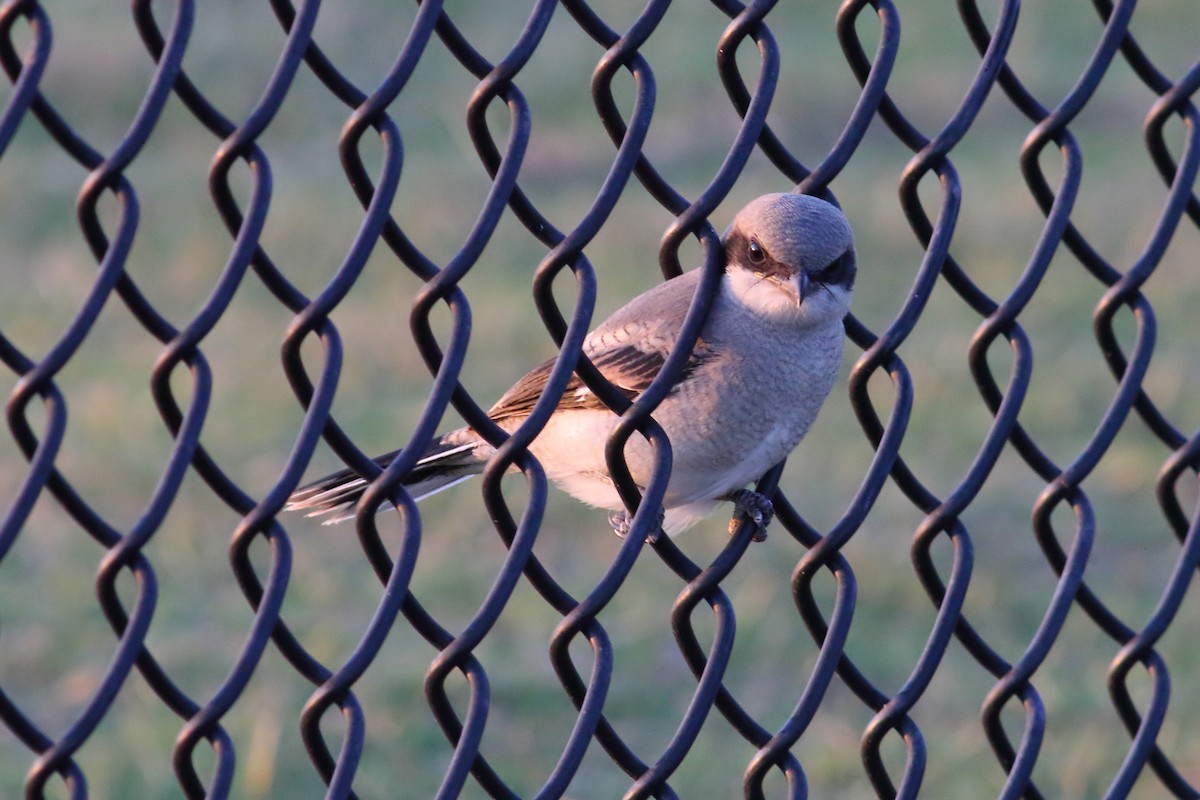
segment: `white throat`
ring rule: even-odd
[[[802,313],[802,305],[797,304],[796,296],[785,286],[743,268],[732,268],[727,271],[726,287],[735,300],[749,310],[757,314],[782,321],[791,321],[799,318]]]
[[[732,267],[727,270],[724,287],[734,301],[756,315],[774,323],[803,328],[811,328],[840,322],[846,315],[849,305],[849,293],[841,286],[828,287],[810,284],[810,290],[798,306],[792,288],[739,267]]]

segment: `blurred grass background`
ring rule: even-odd
[[[0,686],[53,737],[80,712],[105,671],[114,639],[95,602],[93,576],[103,551],[45,496],[0,570]],[[58,464],[84,497],[118,527],[133,524],[150,496],[171,444],[146,387],[160,347],[114,298],[59,380],[71,420]],[[73,204],[84,174],[30,118],[0,162],[0,259],[6,268],[0,326],[31,358],[45,355],[73,315],[96,270],[74,220]],[[184,689],[203,703],[225,677],[252,617],[228,569],[227,546],[237,519],[192,475],[148,549],[161,589],[149,645]],[[129,173],[143,208],[128,273],[177,326],[193,315],[219,274],[231,243],[207,195],[207,170],[217,144],[174,100]],[[362,217],[335,154],[347,111],[302,69],[279,115],[261,139],[276,181],[263,244],[290,279],[314,295],[337,269]],[[202,442],[240,485],[260,497],[277,478],[302,416],[279,367],[278,348],[290,316],[251,275],[204,346],[216,383]],[[405,167],[393,213],[424,252],[443,263],[456,252],[489,184],[462,123],[474,82],[435,39],[392,112],[404,136]],[[381,246],[334,317],[347,349],[335,414],[364,448],[386,451],[407,440],[431,382],[407,332],[408,307],[420,283]],[[571,228],[589,205],[614,152],[589,102],[589,77],[601,52],[561,10],[518,82],[532,105],[534,128],[521,185],[562,230]],[[575,715],[552,673],[545,648],[558,617],[523,583],[478,652],[494,691],[484,751],[518,793],[532,794],[553,767]],[[1021,421],[1063,466],[1081,451],[1114,389],[1089,321],[1103,288],[1062,252],[1021,320],[1037,349],[1034,379]],[[715,171],[739,123],[718,82],[713,55],[726,19],[706,3],[676,3],[645,48],[660,90],[646,153],[680,191],[694,198]],[[1122,270],[1138,256],[1166,195],[1141,143],[1141,123],[1155,98],[1119,59],[1072,129],[1085,152],[1084,188],[1072,218],[1093,244]],[[1177,551],[1152,495],[1166,449],[1134,419],[1085,486],[1100,519],[1088,581],[1134,628],[1152,611]],[[982,287],[1000,299],[1025,267],[1043,219],[1017,171],[1018,150],[1031,125],[996,91],[953,157],[965,196],[952,252]],[[669,606],[682,585],[648,550],[601,619],[614,640],[617,666],[606,712],[629,744],[649,761],[666,745],[695,685],[670,635]],[[1105,693],[1105,671],[1117,647],[1076,610],[1035,680],[1050,719],[1035,777],[1049,797],[1086,798],[1101,795],[1129,743]],[[1030,534],[1029,509],[1044,485],[1009,452],[965,516],[977,553],[966,614],[1008,660],[1019,658],[1047,605],[1055,580]],[[902,454],[931,489],[945,496],[965,471],[990,423],[966,368],[966,345],[979,320],[943,283],[901,353],[915,378],[916,402]],[[935,616],[909,565],[909,540],[921,516],[890,486],[845,551],[860,583],[849,653],[881,689],[894,692],[909,674]],[[725,586],[738,612],[738,641],[726,684],[765,726],[782,724],[817,655],[792,606],[788,578],[803,551],[781,531],[751,550]],[[51,11],[56,44],[42,89],[79,133],[107,153],[130,121],[154,67],[122,8],[95,0]],[[429,713],[420,688],[434,650],[401,622],[355,691],[368,712],[368,744],[356,781],[363,797],[425,797],[434,793],[452,752]],[[535,314],[528,285],[545,250],[509,216],[465,281],[476,325],[463,383],[484,405],[554,349]],[[899,211],[895,186],[910,155],[878,121],[833,187],[856,229],[862,266],[854,312],[875,331],[884,329],[902,304],[923,253]],[[769,17],[784,59],[771,124],[804,163],[815,166],[834,141],[858,93],[832,32],[835,3],[783,4]],[[309,650],[333,667],[350,654],[380,595],[351,531],[287,518],[296,557],[284,616]],[[237,797],[318,798],[323,790],[299,743],[297,713],[313,689],[271,651],[224,722],[238,748]],[[914,714],[928,743],[926,797],[994,797],[1004,782],[977,720],[992,678],[955,644]],[[471,619],[505,553],[480,502],[477,482],[422,504],[426,535],[412,591],[452,631]],[[177,798],[169,754],[181,724],[135,676],[78,755],[94,797]],[[227,116],[242,120],[266,82],[284,38],[265,4],[201,3],[184,68]],[[904,3],[902,46],[889,92],[928,136],[953,113],[979,61],[948,3]],[[1193,431],[1200,416],[1194,318],[1199,236],[1185,223],[1146,289],[1161,325],[1146,388],[1179,428]],[[872,455],[848,406],[843,382],[790,464],[782,485],[810,521],[824,531],[840,517]],[[1068,92],[1103,28],[1088,3],[1026,2],[1009,62],[1047,107]],[[601,277],[597,320],[658,280],[656,247],[671,218],[633,183],[587,253]],[[322,9],[316,39],[342,70],[368,89],[391,63],[415,12],[405,5],[345,0]],[[873,797],[859,763],[858,740],[871,714],[837,680],[798,750],[817,798]],[[604,518],[556,492],[535,552],[572,593],[585,594],[618,550]],[[1160,743],[1194,781],[1200,776],[1200,696],[1191,691],[1200,621],[1191,602],[1160,644],[1178,686]],[[671,784],[684,797],[740,797],[741,772],[754,751],[715,713]],[[1161,70],[1176,78],[1199,57],[1200,5],[1183,0],[1141,5],[1132,28]],[[448,0],[446,9],[475,45],[496,60],[519,34],[530,3],[495,5]],[[791,186],[758,154],[713,219],[719,230],[748,198]],[[631,782],[593,744],[570,797],[618,797]],[[0,796],[18,796],[32,754],[0,729]],[[711,559],[726,541],[720,514],[678,542],[697,562]],[[12,440],[0,436],[0,497],[15,497],[27,465]],[[614,0],[594,4],[615,29],[629,26],[639,4]],[[1164,797],[1154,778],[1142,776],[1133,797]],[[632,80],[622,74],[616,88],[624,109],[632,108]],[[891,386],[880,376],[872,394],[886,414]],[[894,738],[884,750],[898,776],[904,749]],[[870,53],[878,27],[866,14],[859,26]],[[341,466],[322,448],[310,475]],[[1011,358],[998,344],[989,357],[1002,376]],[[1015,704],[1005,718],[1015,739],[1024,725]],[[922,190],[931,211],[941,206],[935,180]],[[315,342],[304,351],[315,374],[323,356]],[[1053,151],[1042,158],[1052,180],[1062,173]],[[1065,513],[1055,520],[1065,543],[1074,530]],[[741,62],[751,82],[757,68],[749,46]],[[340,721],[328,714],[329,740],[337,747]],[[1133,343],[1131,315],[1122,315],[1123,343]],[[177,375],[176,396],[189,397],[188,377]],[[832,581],[817,579],[831,607]],[[492,115],[501,142],[507,121]],[[1168,125],[1178,151],[1182,127]]]

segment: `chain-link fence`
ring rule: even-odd
[[[1200,7],[1190,0],[1062,2],[645,2],[199,3],[55,4],[9,0],[0,9],[0,60],[8,77],[0,120],[0,352],[11,379],[0,471],[0,792],[7,797],[752,797],[1200,797],[1200,619],[1186,591],[1200,555],[1196,526],[1200,362],[1197,358]],[[838,200],[856,229],[860,265],[845,376],[787,467],[764,476],[778,515],[764,544],[716,519],[675,540],[613,537],[603,516],[548,488],[536,464],[511,453],[523,472],[469,483],[415,505],[369,457],[388,450],[420,454],[440,428],[477,423],[506,386],[638,292],[686,268],[720,269],[717,235],[748,198],[793,188]],[[350,465],[399,509],[329,529],[281,509],[303,479]]]

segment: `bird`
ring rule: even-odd
[[[853,232],[841,209],[814,196],[791,192],[763,194],[740,209],[722,238],[725,266],[710,312],[677,383],[651,414],[671,442],[673,462],[656,530],[674,537],[727,502],[755,523],[754,539],[762,539],[772,515],[771,501],[746,487],[790,454],[809,430],[837,379],[857,266]],[[603,375],[632,401],[637,398],[658,374],[678,336],[703,272],[693,268],[633,298],[587,335],[581,349]],[[631,521],[608,470],[604,445],[620,418],[573,374],[548,421],[528,447],[553,482],[583,503],[610,511],[609,522],[619,535],[627,534]],[[481,472],[496,450],[471,428],[463,427],[438,436],[404,480],[407,491],[418,501]],[[285,509],[325,517],[327,525],[350,519],[369,481],[348,468],[301,487],[292,494]],[[510,432],[523,422],[544,391],[553,359],[522,376],[488,411],[488,417]],[[628,440],[624,453],[630,474],[639,487],[646,487],[655,467],[653,447],[637,434]],[[385,467],[399,450],[376,458]]]

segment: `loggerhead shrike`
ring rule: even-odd
[[[777,193],[756,198],[738,213],[723,240],[727,268],[709,315],[680,380],[652,415],[668,436],[673,452],[673,467],[664,498],[663,530],[673,535],[711,513],[721,501],[732,501],[756,522],[760,539],[771,516],[770,501],[744,488],[788,455],[808,430],[833,385],[840,366],[846,316],[857,270],[851,227],[840,210],[825,201],[801,194]],[[582,349],[605,377],[633,400],[651,383],[675,342],[702,273],[693,269],[634,298],[587,336]],[[628,520],[605,461],[605,442],[619,419],[574,375],[548,422],[529,448],[551,479],[584,503],[611,510],[610,521],[620,535],[628,530]],[[496,450],[466,426],[440,436],[406,478],[405,487],[418,500],[479,473]],[[295,491],[286,509],[309,511],[309,516],[330,515],[327,524],[350,519],[367,482],[356,473],[345,469]],[[512,431],[523,421],[543,391],[553,362],[546,362],[518,381],[487,413],[501,426]],[[645,487],[655,464],[650,442],[635,434],[624,449],[633,480]],[[377,458],[381,466],[390,462],[394,453]]]

